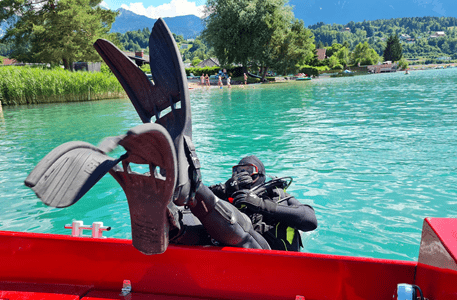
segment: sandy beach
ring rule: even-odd
[[[199,79],[187,79],[188,83],[189,89],[211,88],[219,88],[218,83],[216,80],[211,80],[210,83],[210,87],[208,87],[205,85],[201,85]],[[231,84],[232,87],[244,87],[244,85],[242,82],[238,81],[232,81]],[[222,80],[223,86],[223,88],[228,88],[228,86],[226,84],[226,80]]]
[[[201,85],[199,79],[187,79],[188,83],[189,89],[213,88],[219,88],[219,87],[216,80],[211,80],[210,83],[210,88],[205,85]],[[259,83],[248,83],[249,86],[254,86],[262,84],[281,84],[289,82],[294,82],[295,80],[288,79],[290,80],[288,80],[284,79],[275,82],[271,81],[272,82],[263,83],[257,82]],[[244,88],[245,84],[241,81],[232,81],[231,83],[231,87],[234,88]],[[223,88],[229,88],[226,84],[226,80],[222,80],[223,86]],[[321,79],[318,76],[317,78],[313,78],[313,80],[317,80]],[[325,75],[324,77],[321,78],[325,78]]]

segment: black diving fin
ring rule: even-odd
[[[31,188],[41,200],[44,204],[54,207],[67,207],[75,203],[107,173],[112,168],[118,164],[123,157],[116,159],[108,156],[98,148],[88,143],[82,142],[68,142],[57,147],[43,158],[25,180],[25,185]]]
[[[105,40],[99,40],[93,45],[116,76],[127,93],[144,124],[131,129],[126,135],[108,138],[102,141],[99,147],[83,142],[69,142],[54,149],[40,162],[25,180],[25,184],[33,189],[37,195],[45,204],[55,207],[66,207],[75,203],[108,172],[117,180],[125,192],[128,200],[132,225],[132,243],[137,249],[146,254],[161,253],[166,250],[168,243],[168,234],[167,207],[173,200],[176,205],[185,205],[192,201],[200,182],[200,165],[191,138],[191,115],[187,81],[179,51],[171,33],[161,18],[154,25],[150,39],[150,61],[153,83],[147,77],[138,67],[110,42]],[[118,145],[122,145],[128,152],[117,159],[109,157],[106,153],[111,151]],[[150,172],[142,174],[132,171],[131,164],[145,164],[149,166]],[[154,116],[156,123],[150,123]],[[118,165],[122,160],[122,168]]]
[[[162,253],[167,249],[169,238],[169,224],[167,215],[168,211],[167,206],[171,203],[177,177],[177,166],[176,153],[172,139],[165,128],[159,124],[149,123],[132,128],[119,143],[127,150],[127,157],[122,162],[122,167],[110,169],[110,174],[116,179],[123,189],[127,197],[130,213],[132,233],[132,243],[134,247],[144,254],[157,254]],[[131,169],[132,164],[149,166],[149,172],[143,173],[136,172]]]
[[[100,39],[93,45],[115,75],[127,93],[139,116],[144,123],[149,123],[154,116],[156,122],[165,127],[174,142],[178,164],[178,176],[176,188],[173,199],[177,205],[185,205],[192,201],[193,190],[196,186],[194,178],[199,178],[199,164],[195,155],[191,156],[189,153],[194,154],[191,138],[192,131],[191,124],[191,112],[187,80],[179,50],[170,31],[162,19],[158,19],[152,29],[149,43],[150,63],[153,84],[147,77],[134,63],[113,44],[106,40]],[[169,112],[162,116],[165,111]]]
[[[169,237],[168,206],[171,202],[175,187],[178,173],[176,154],[173,142],[167,130],[159,124],[149,123],[132,128],[126,135],[106,138],[101,142],[99,147],[83,142],[68,142],[57,147],[43,158],[25,180],[25,185],[31,188],[42,202],[53,207],[61,208],[73,205],[108,172],[116,179],[123,189],[127,197],[130,213],[132,232],[132,245],[144,254],[154,254],[163,253],[168,245]],[[107,151],[113,150],[118,145],[123,146],[127,152],[118,159],[109,157],[100,147]],[[149,172],[139,173],[131,168],[131,164],[140,165],[145,165],[149,168]],[[118,165],[122,160],[122,168]]]

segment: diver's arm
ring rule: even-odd
[[[233,195],[234,199],[233,204],[238,208],[245,206],[251,211],[256,213],[260,213],[273,218],[279,222],[283,222],[294,228],[304,231],[310,231],[317,228],[317,221],[314,210],[311,206],[302,204],[290,195],[286,194],[284,200],[277,203],[266,196],[261,198],[254,194],[246,190],[242,190],[237,192]]]
[[[196,201],[190,208],[191,212],[196,216],[205,228],[207,232],[212,238],[225,245],[245,248],[270,249],[268,242],[257,232],[254,229],[250,219],[239,211],[232,205],[226,201],[222,201],[215,196],[208,187],[201,184],[196,193],[195,197]]]
[[[215,185],[210,186],[209,189],[219,198],[224,200],[228,200],[228,198],[232,196],[233,193],[239,190],[251,185],[252,179],[250,175],[246,172],[241,172],[236,174],[235,174],[228,180],[224,183],[220,183]]]
[[[271,214],[270,215],[277,220],[287,223],[291,227],[295,228],[302,231],[311,231],[317,228],[317,221],[314,210],[311,206],[303,204],[293,197],[292,197],[285,201],[283,201],[288,203],[279,203],[276,208],[276,211]]]
[[[220,183],[218,184],[217,184],[209,186],[209,189],[213,192],[215,196],[223,200],[227,200],[227,198],[225,184],[221,183]]]

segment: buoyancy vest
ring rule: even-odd
[[[272,250],[295,251],[300,251],[300,248],[303,247],[300,232],[296,229],[289,226],[283,222],[280,222],[274,219],[274,216],[263,215],[258,213],[246,213],[250,218],[254,228],[254,230],[258,232],[266,239]],[[268,198],[279,204],[283,200],[290,196],[284,190],[277,187],[266,190],[257,196],[264,198]]]

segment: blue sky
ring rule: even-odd
[[[155,19],[159,17],[170,17],[193,14],[201,17],[203,14],[203,7],[206,2],[205,0],[144,0],[140,2],[123,0],[104,0],[101,5],[110,9],[115,10],[121,8],[127,9],[137,14],[146,16]]]
[[[457,0],[289,0],[289,4],[295,7],[294,10],[295,17],[304,20],[306,25],[311,25],[321,21],[325,23],[334,23],[345,24],[350,21],[359,22],[365,20],[387,19],[405,17],[442,16],[451,17],[457,17]],[[191,14],[199,17],[203,17],[203,10],[206,0],[139,0],[139,2],[126,0],[103,0],[102,6],[115,10],[121,8],[127,9],[137,14],[146,16],[150,18],[156,19],[160,17],[172,17]]]

